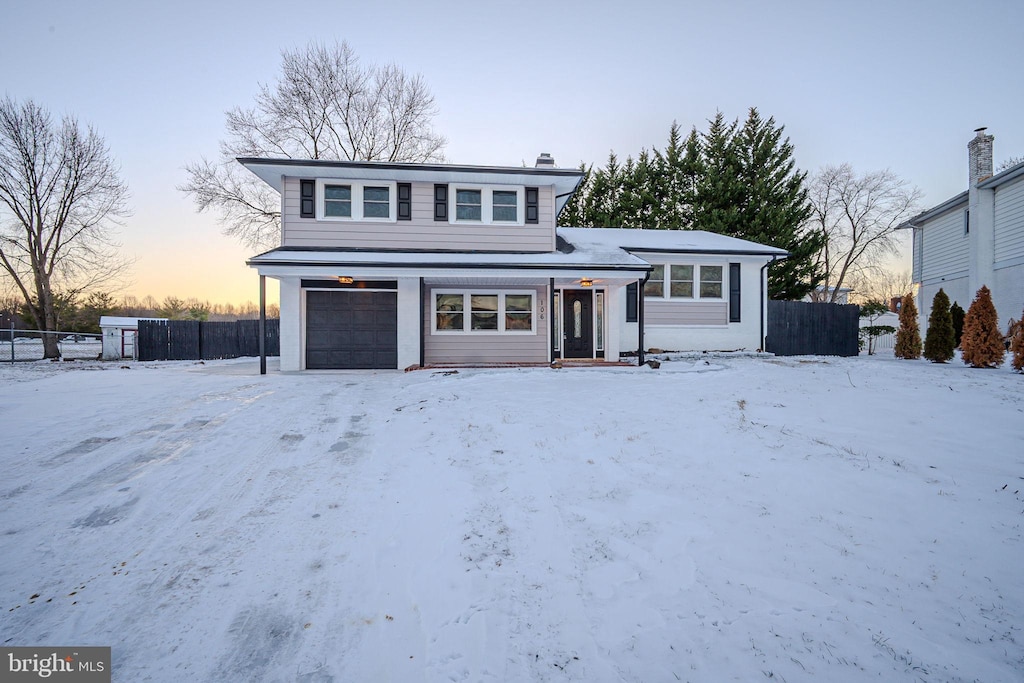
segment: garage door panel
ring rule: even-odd
[[[306,367],[310,369],[397,368],[397,292],[330,291],[306,291]]]

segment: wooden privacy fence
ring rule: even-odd
[[[219,322],[139,320],[137,340],[138,360],[189,360],[229,358],[259,355],[259,320],[242,320],[231,322]],[[265,333],[266,356],[279,356],[279,319],[267,319]]]
[[[859,354],[859,306],[851,304],[846,305],[784,301],[768,301],[765,350],[779,356],[812,355],[855,356]]]

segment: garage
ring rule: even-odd
[[[397,291],[367,291],[355,289],[340,291],[306,290],[306,346],[305,357],[307,369],[395,369],[397,365]]]

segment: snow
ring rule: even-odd
[[[806,681],[1020,681],[1024,675],[1024,545],[1023,378],[1008,371],[894,360],[891,355],[855,358],[687,357],[647,368],[272,373],[259,377],[255,359],[195,363],[26,363],[0,367],[4,443],[0,487],[0,629],[6,645],[110,645],[116,681]]]
[[[556,232],[571,244],[588,249],[608,249],[616,247],[627,250],[633,250],[693,253],[725,253],[785,256],[787,250],[716,233],[698,230],[652,230],[620,228],[566,228],[559,227]]]

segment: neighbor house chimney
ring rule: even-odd
[[[986,127],[975,129],[976,135],[968,144],[969,158],[969,187],[973,187],[979,182],[993,175],[993,136],[985,134]]]
[[[543,152],[538,155],[535,165],[536,168],[555,168],[555,162],[550,153]],[[990,152],[990,160],[991,158],[991,150]]]

